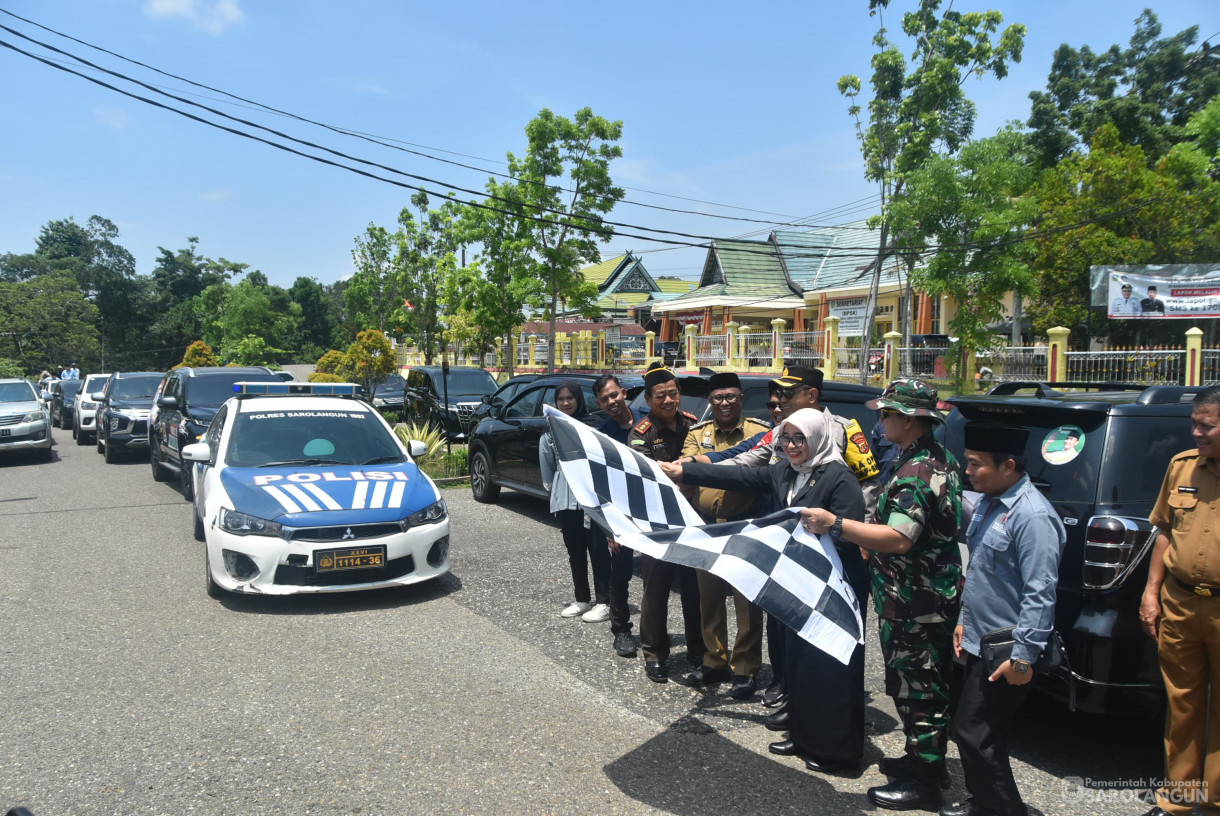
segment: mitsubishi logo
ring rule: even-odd
[[[346,530],[341,540],[351,540],[356,538],[356,536],[350,527],[346,529]]]

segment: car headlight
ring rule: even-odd
[[[374,406],[380,407],[386,404],[385,400],[379,397],[374,397],[372,402]]]
[[[401,523],[404,531],[412,527],[436,523],[447,518],[447,508],[445,502],[442,498],[426,508],[411,515]]]
[[[86,401],[81,402],[81,410],[94,410],[98,407],[98,403]]]
[[[219,523],[221,528],[227,532],[237,535],[259,535],[277,537],[281,535],[282,527],[280,523],[267,520],[226,508],[220,508]]]
[[[45,418],[44,412],[41,410],[32,411],[28,413],[23,417],[22,422],[33,422],[41,420]]]

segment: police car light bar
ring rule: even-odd
[[[241,395],[304,395],[319,396],[326,395],[355,397],[360,389],[359,385],[348,383],[298,383],[281,382],[277,383],[257,382],[238,382],[233,385],[234,393]]]

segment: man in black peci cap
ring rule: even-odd
[[[942,816],[1023,816],[1028,812],[1016,787],[1008,756],[1009,725],[1029,691],[1034,665],[1054,635],[1054,612],[1059,564],[1066,534],[1057,512],[1026,475],[1025,453],[1029,432],[1027,428],[989,422],[971,422],[964,430],[966,472],[974,489],[983,494],[967,529],[967,544],[971,554],[961,609],[953,638],[955,655],[966,660],[964,678],[953,728],[971,801],[941,809]],[[979,642],[987,633],[1013,626],[1012,658],[995,668],[986,667]]]

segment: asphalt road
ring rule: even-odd
[[[446,490],[452,519],[453,574],[418,588],[323,597],[210,599],[204,594],[203,549],[191,536],[190,507],[173,486],[152,482],[146,457],[111,465],[58,430],[57,456],[51,464],[13,456],[0,459],[0,680],[0,811],[23,804],[40,816],[64,814],[383,814],[428,813],[569,814],[833,814],[872,812],[864,790],[883,781],[875,762],[901,750],[901,732],[883,687],[870,625],[867,769],[856,779],[809,774],[799,760],[769,756],[761,704],[734,702],[727,694],[647,681],[640,661],[616,657],[607,625],[559,619],[558,612],[571,598],[565,550],[542,502],[505,491],[498,506],[476,505],[466,488]],[[1017,781],[1035,814],[1140,814],[1149,807],[1128,792],[1097,787],[1158,777],[1162,767],[1157,726],[1069,714],[1057,704],[1031,700],[1019,719],[1013,750]],[[953,798],[964,797],[960,765],[952,756]],[[679,633],[670,666],[674,675],[685,669]],[[681,633],[676,596],[671,605],[671,632]],[[1084,792],[1065,779],[1090,780]]]

